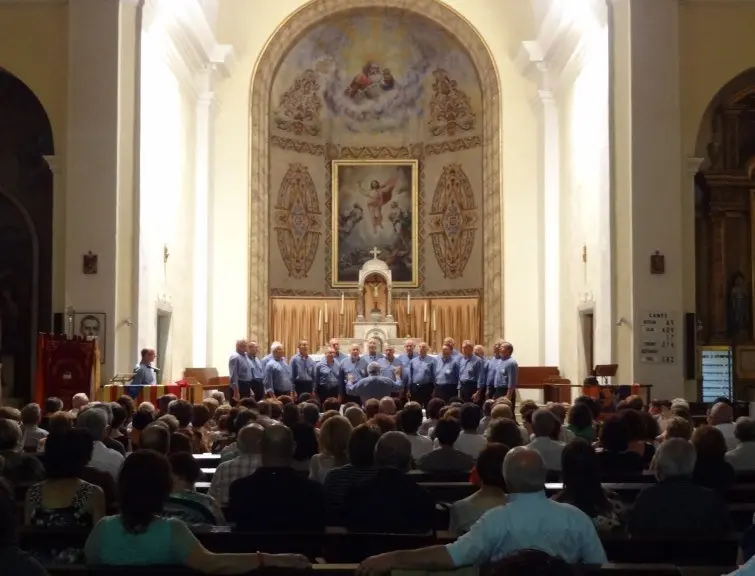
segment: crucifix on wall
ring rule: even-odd
[[[376,247],[372,247],[374,248],[369,252],[373,255],[373,259],[377,259],[379,254],[382,252]]]

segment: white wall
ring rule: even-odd
[[[212,260],[214,285],[211,290],[209,366],[223,367],[235,339],[247,335],[248,270],[248,238],[249,90],[254,64],[268,39],[279,24],[305,3],[301,0],[279,0],[275,2],[253,3],[246,0],[227,0],[222,4],[218,32],[219,42],[233,44],[239,57],[234,73],[217,91],[219,106],[215,122],[214,145],[215,149]],[[537,364],[541,354],[539,318],[542,313],[538,293],[539,280],[536,262],[538,249],[536,187],[536,121],[530,102],[533,87],[520,76],[511,59],[512,48],[517,44],[506,30],[517,30],[525,3],[521,0],[447,0],[447,4],[460,12],[477,30],[488,45],[499,72],[502,108],[503,250],[504,336],[515,344],[519,361],[524,365]],[[533,32],[520,27],[518,31],[526,35]]]
[[[580,71],[571,84],[562,87],[558,97],[561,149],[561,187],[560,226],[561,236],[560,365],[565,377],[579,383],[589,373],[584,361],[583,337],[579,314],[581,309],[594,311],[594,364],[611,364],[611,333],[614,320],[611,311],[611,266],[608,122],[608,49],[607,27],[589,36],[585,59]],[[587,263],[583,263],[583,247],[587,253]]]
[[[156,346],[158,306],[172,311],[171,329],[163,365],[163,379],[173,381],[181,377],[183,367],[193,366],[193,273],[194,251],[193,235],[194,223],[194,182],[195,96],[176,74],[170,41],[158,22],[142,34],[141,118],[139,248],[139,275],[138,349]],[[164,263],[164,249],[167,245],[169,259]]]

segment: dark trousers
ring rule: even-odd
[[[335,387],[330,388],[326,386],[318,386],[317,391],[318,398],[321,402],[329,398],[338,398],[340,394],[338,393],[340,392],[339,388]]]
[[[294,388],[297,395],[300,395],[306,393],[312,394],[313,390],[313,381],[309,380],[294,380]]]
[[[488,392],[488,397],[493,399],[497,399],[502,397],[506,397],[508,393],[508,387],[499,387],[497,388],[489,387]],[[512,395],[511,402],[512,412],[515,408],[515,396]]]
[[[411,399],[419,403],[424,408],[432,397],[433,397],[434,385],[430,384],[420,386],[413,383],[410,386]]]
[[[435,385],[434,391],[435,397],[441,398],[443,400],[447,403],[449,400],[458,394],[458,389],[457,385],[451,384],[445,385]]]
[[[469,402],[473,402],[473,397],[477,390],[477,382],[473,380],[467,381],[461,381],[460,386],[459,394],[463,402],[467,403]]]
[[[255,379],[251,381],[251,391],[256,401],[261,401],[264,397],[264,385],[262,380]]]

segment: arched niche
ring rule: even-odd
[[[480,80],[481,95],[482,185],[484,214],[481,221],[483,265],[482,296],[484,325],[482,333],[486,342],[491,342],[503,332],[502,282],[502,222],[500,160],[501,156],[501,109],[499,75],[489,50],[484,41],[471,24],[445,3],[434,0],[379,0],[314,0],[295,12],[280,26],[269,40],[255,66],[250,88],[250,161],[249,184],[250,205],[249,224],[249,335],[261,341],[267,341],[269,305],[270,210],[271,194],[270,171],[270,141],[271,92],[278,66],[300,37],[314,26],[347,11],[384,9],[400,10],[425,19],[446,31],[465,48]],[[298,167],[296,178],[306,183],[308,176]]]
[[[699,327],[698,341],[702,344],[730,344],[735,346],[755,343],[755,322],[753,302],[755,291],[755,169],[755,77],[755,67],[741,73],[724,85],[707,106],[698,131],[696,154],[704,160],[695,179],[695,195],[696,305]]]
[[[50,331],[52,327],[52,253],[53,185],[52,174],[44,157],[54,156],[53,136],[48,116],[35,94],[20,79],[0,67],[0,248],[0,352],[3,365],[4,394],[30,397],[36,354],[36,334],[40,331]]]

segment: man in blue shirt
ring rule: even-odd
[[[413,357],[409,364],[409,368],[410,376],[408,384],[412,400],[419,402],[424,408],[432,397],[435,383],[435,360],[428,355],[429,346],[424,342],[419,343],[419,354]]]
[[[415,342],[411,339],[407,339],[404,344],[404,352],[398,358],[402,366],[402,380],[404,384],[405,391],[409,389],[410,375],[410,363],[416,354],[415,353]]]
[[[484,360],[473,354],[473,345],[471,341],[465,340],[462,344],[462,355],[458,361],[459,365],[459,381],[460,379],[459,392],[463,402],[473,402],[478,390],[483,390],[485,386],[485,381]]]
[[[473,525],[469,531],[454,542],[447,545],[432,546],[415,550],[391,552],[371,557],[362,562],[356,572],[356,576],[369,576],[389,572],[393,569],[447,571],[468,565],[481,566],[493,563],[522,550],[536,549],[561,558],[571,564],[603,564],[608,560],[592,520],[577,507],[549,500],[544,491],[547,469],[539,453],[524,447],[516,447],[508,452],[504,459],[503,474],[509,494],[509,501],[506,506],[498,506],[488,511]],[[547,526],[547,534],[542,530]]]
[[[339,363],[348,358],[348,355],[340,351],[340,341],[336,338],[332,338],[329,342],[329,347],[334,349],[335,353],[335,358]]]
[[[340,363],[343,375],[343,379],[346,384],[355,383],[359,380],[367,376],[367,362],[360,355],[360,347],[357,343],[350,346],[350,355]],[[359,398],[355,396],[349,396],[347,391],[346,402],[360,402]]]
[[[247,356],[250,362],[252,370],[252,374],[251,387],[255,400],[260,401],[264,398],[264,386],[263,382],[264,376],[264,368],[261,361],[258,359],[259,347],[256,341],[248,341],[248,347]]]
[[[151,365],[156,360],[156,353],[154,349],[145,349],[147,348],[141,350],[141,359],[134,369],[134,376],[131,385],[157,385],[157,379],[156,375],[159,370]]]
[[[448,346],[451,352],[451,356],[456,360],[460,359],[461,354],[455,347],[455,340],[450,337],[446,337],[443,341],[443,346]]]
[[[229,357],[229,396],[235,399],[249,397],[251,394],[252,382],[252,365],[248,355],[248,344],[246,340],[238,340],[236,343],[236,351]]]
[[[447,402],[453,397],[457,395],[459,387],[459,377],[458,364],[452,355],[452,348],[447,344],[442,345],[441,355],[436,358],[434,370],[435,376],[435,396],[440,398]]]
[[[377,362],[384,356],[377,351],[377,342],[374,338],[370,338],[367,343],[368,349],[368,353],[363,356],[364,359],[368,364],[372,362]]]
[[[486,359],[486,367],[485,371],[486,373],[485,388],[482,394],[486,397],[492,397],[494,390],[494,384],[498,366],[501,360],[500,342],[493,343],[493,357]]]
[[[394,354],[395,347],[389,344],[385,346],[384,350],[385,356],[377,361],[381,369],[380,375],[393,380],[400,379],[402,382],[402,389],[403,385],[402,363]]]
[[[400,390],[403,386],[400,379],[384,377],[380,375],[381,371],[380,365],[376,362],[372,362],[367,366],[368,376],[354,383],[348,383],[346,389],[351,395],[358,396],[363,406],[371,398],[380,399],[386,396],[390,396],[394,392]]]
[[[282,345],[281,343],[276,341],[271,344],[270,349],[270,353],[263,357],[261,361],[263,372],[268,362],[273,359],[273,350],[277,347]]]
[[[297,395],[305,393],[311,394],[314,388],[315,368],[315,363],[308,353],[308,341],[304,340],[300,340],[298,344],[298,352],[290,359],[290,364],[294,386]]]
[[[290,367],[284,357],[284,350],[283,345],[276,342],[271,351],[272,357],[265,366],[264,377],[264,384],[266,395],[270,396],[291,395],[295,395],[293,388],[293,381]]]
[[[518,380],[518,364],[516,360],[512,358],[513,346],[507,342],[503,342],[500,346],[500,359],[494,371],[493,390],[488,387],[488,397],[495,399],[505,396],[511,400],[512,404],[512,410],[514,410],[514,405]]]
[[[336,359],[336,353],[335,349],[330,347],[325,357],[318,362],[315,367],[315,390],[321,402],[330,397],[340,397],[343,395],[344,383],[344,378],[341,365]]]

